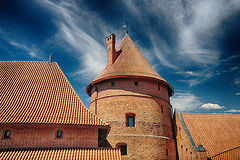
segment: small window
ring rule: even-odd
[[[115,86],[115,82],[111,82],[111,85],[112,87]]]
[[[128,127],[135,127],[135,114],[127,114],[126,117],[127,120],[126,125]]]
[[[134,82],[135,86],[138,86],[138,81],[136,81]]]
[[[123,144],[119,143],[121,144],[117,144],[117,148],[120,148],[121,154],[122,155],[127,155],[127,144]]]
[[[187,151],[188,151],[187,147],[186,150]]]
[[[181,145],[181,148],[183,148],[183,145]]]
[[[62,131],[57,131],[57,139],[62,139]]]
[[[12,133],[8,130],[4,132],[4,139],[10,139],[10,134]]]
[[[163,105],[161,105],[161,111],[163,114]]]
[[[168,149],[166,149],[166,156],[168,156]]]
[[[160,90],[160,84],[158,82],[158,90]]]
[[[98,87],[95,87],[95,91],[98,92]]]
[[[189,153],[192,154],[192,152]]]

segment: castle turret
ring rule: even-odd
[[[173,88],[156,72],[152,68],[137,48],[127,33],[116,51],[115,50],[115,35],[114,38],[114,43],[110,43],[107,37],[108,50],[108,62],[107,66],[87,87],[87,92],[91,97],[90,110],[101,117],[104,120],[111,126],[111,130],[108,136],[107,140],[112,147],[120,147],[122,152],[123,159],[176,159],[175,142],[173,138],[171,115],[171,106],[169,97],[173,94]],[[115,58],[109,55],[109,53],[116,53]]]

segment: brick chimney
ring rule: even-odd
[[[117,54],[115,48],[115,34],[111,34],[110,36],[106,37],[107,47],[107,66],[111,65],[112,64],[113,64],[117,57]]]

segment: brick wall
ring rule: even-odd
[[[98,128],[92,126],[64,125],[58,124],[60,125],[42,124],[1,124],[0,131],[0,148],[10,148],[45,147],[82,147],[86,146],[93,147],[98,147]],[[11,131],[10,139],[8,140],[3,139],[4,137],[4,131],[9,130]],[[57,139],[56,136],[58,130],[62,130],[62,139]]]
[[[117,79],[113,80],[109,80],[96,84],[97,89],[92,88],[92,93],[90,106],[90,110],[96,113],[105,121],[110,124],[111,130],[107,138],[113,148],[119,143],[126,143],[128,154],[122,158],[125,159],[176,159],[175,141],[173,140],[173,136],[171,118],[171,106],[169,103],[168,91],[167,87],[160,83],[160,90],[158,90],[158,82],[140,79]],[[135,114],[135,127],[126,127],[126,113],[131,113]],[[138,81],[138,86],[135,85],[135,81]],[[115,85],[111,85],[113,81]]]
[[[180,121],[177,113],[175,112],[174,118],[175,124],[175,132],[177,144],[177,148],[179,160],[197,160],[197,157],[189,140]]]

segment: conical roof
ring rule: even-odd
[[[90,85],[107,79],[120,78],[141,77],[141,78],[154,79],[162,82],[169,87],[172,92],[174,92],[173,91],[172,87],[168,84],[166,80],[165,80],[156,72],[153,69],[138,49],[134,43],[131,39],[128,34],[126,34],[117,50],[118,57],[117,58],[113,64],[108,66],[88,85],[87,89],[88,89]]]

